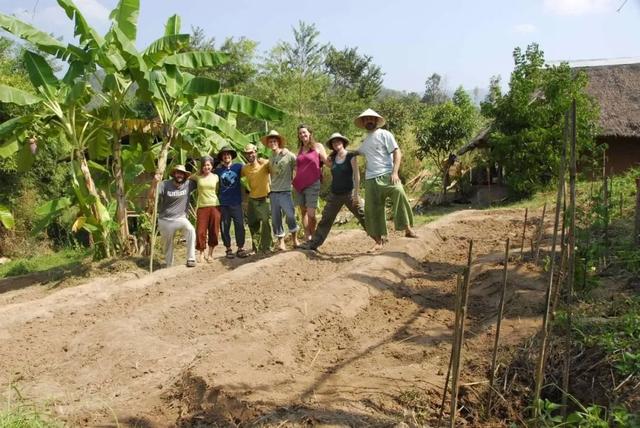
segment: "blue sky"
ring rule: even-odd
[[[162,34],[166,18],[175,13],[181,15],[184,32],[195,26],[202,27],[208,35],[221,42],[224,38],[245,36],[258,42],[259,53],[265,53],[279,41],[292,39],[292,28],[301,20],[316,24],[322,41],[331,43],[338,48],[358,47],[360,53],[370,55],[385,73],[384,83],[387,88],[423,93],[425,79],[434,72],[444,75],[449,90],[461,85],[468,89],[487,87],[491,75],[500,74],[506,83],[512,68],[512,51],[515,46],[525,47],[530,42],[538,42],[544,51],[546,60],[569,60],[626,57],[640,57],[640,0],[628,0],[620,12],[616,11],[625,0],[438,0],[370,0],[366,2],[347,0],[326,0],[322,2],[302,0],[262,1],[237,0],[222,2],[199,0],[141,0],[138,45],[142,47]],[[0,0],[0,12],[11,14],[68,40],[72,38],[72,27],[54,0]],[[108,27],[108,13],[116,5],[117,0],[75,0],[88,21],[103,33]]]

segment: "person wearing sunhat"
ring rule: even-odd
[[[412,210],[399,177],[399,172],[402,156],[401,151],[392,133],[382,128],[386,120],[372,109],[367,109],[355,119],[354,123],[358,127],[366,130],[367,134],[357,152],[366,158],[365,181],[365,219],[367,232],[377,241],[373,250],[381,249],[387,234],[387,230],[385,210],[386,200],[391,198],[394,224],[396,230],[404,230],[406,237],[417,237],[413,229],[413,215]]]
[[[247,212],[247,221],[252,238],[252,243],[253,251],[257,253],[266,253],[271,250],[272,240],[269,203],[267,199],[270,191],[269,161],[265,159],[258,159],[256,146],[252,144],[247,144],[244,149],[244,154],[248,163],[242,167],[241,177],[246,177],[250,192],[249,193]]]
[[[286,142],[284,138],[277,131],[273,130],[261,139],[264,145],[270,149],[272,153],[269,159],[269,168],[271,184],[269,197],[271,206],[271,219],[273,232],[277,239],[276,250],[286,250],[284,239],[285,235],[283,224],[283,212],[286,219],[288,231],[291,235],[292,241],[294,248],[299,245],[297,234],[299,228],[296,222],[295,213],[292,197],[292,186],[293,174],[296,164],[296,156],[285,148]]]
[[[201,158],[200,163],[200,172],[189,177],[197,183],[196,237],[196,248],[199,252],[199,257],[198,262],[205,260],[208,262],[212,261],[213,251],[218,242],[218,236],[220,228],[220,213],[218,193],[219,185],[219,177],[213,170],[215,161],[213,157],[206,155]],[[204,253],[208,247],[208,253]]]
[[[183,165],[176,165],[171,172],[172,179],[162,181],[158,187],[158,228],[164,243],[166,267],[172,266],[174,257],[174,237],[177,231],[181,230],[186,240],[187,258],[186,267],[193,267],[196,265],[195,256],[195,242],[196,234],[193,226],[188,219],[189,201],[191,193],[197,186],[196,182],[188,179],[190,174]]]
[[[361,204],[358,191],[360,179],[357,158],[357,153],[349,152],[345,149],[350,142],[346,137],[337,132],[330,136],[326,144],[332,151],[328,157],[331,170],[332,180],[329,194],[326,200],[321,219],[311,240],[304,243],[301,248],[315,250],[324,243],[339,212],[344,205],[351,211],[363,228],[365,228],[365,221],[364,210]]]
[[[221,234],[226,256],[228,258],[233,258],[237,256],[241,258],[247,257],[248,253],[244,248],[245,242],[245,235],[244,216],[242,208],[242,189],[240,180],[243,164],[231,162],[237,157],[237,153],[231,146],[224,146],[218,154],[219,164],[215,171],[216,174],[219,178],[219,198],[221,217]],[[231,236],[230,232],[232,222],[234,227],[237,250],[234,256],[231,244]]]

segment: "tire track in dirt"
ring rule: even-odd
[[[284,420],[379,424],[388,424],[402,414],[396,398],[411,388],[429,395],[441,387],[446,369],[452,325],[455,275],[464,263],[467,238],[484,238],[476,246],[479,255],[499,251],[506,236],[516,237],[521,227],[520,211],[466,211],[453,214],[420,228],[420,239],[395,238],[380,255],[362,254],[370,243],[362,231],[349,231],[331,236],[325,253],[287,252],[231,268],[220,262],[190,270],[183,267],[162,270],[145,277],[114,285],[103,279],[55,292],[38,299],[0,306],[0,358],[7,363],[0,370],[0,388],[15,382],[26,396],[52,403],[54,411],[73,425],[114,422],[114,413],[120,422],[165,426],[177,420],[184,425],[201,421],[216,423],[279,423]],[[478,298],[469,311],[475,330],[470,347],[485,344],[496,297],[497,259],[489,257],[479,263],[473,292]],[[505,327],[514,337],[526,334],[536,325],[536,298],[522,294],[526,287],[513,287],[510,301],[531,306],[530,322],[519,317],[507,320]],[[540,290],[536,271],[526,267],[516,275],[536,294]]]

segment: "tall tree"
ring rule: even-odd
[[[584,73],[574,73],[566,63],[555,66],[545,66],[544,54],[537,44],[530,44],[524,52],[518,47],[513,52],[515,66],[511,75],[508,94],[502,95],[496,90],[493,98],[483,105],[483,109],[494,122],[490,136],[493,160],[506,167],[506,182],[517,194],[528,195],[549,183],[555,176],[557,172],[564,126],[564,115],[575,98],[578,112],[577,123],[577,143],[579,154],[591,154],[595,149],[594,137],[597,127],[598,110],[596,104],[585,92],[587,79]],[[588,163],[585,158],[583,164]]]
[[[357,52],[357,48],[345,48],[341,51],[330,46],[325,59],[325,66],[328,72],[331,76],[336,87],[344,91],[354,91],[358,98],[369,100],[378,95],[382,87],[383,80],[382,78],[383,74],[381,68],[373,62],[372,56],[361,55]]]
[[[441,75],[437,73],[433,73],[425,82],[425,91],[423,97],[421,101],[429,105],[437,105],[445,102],[448,98],[445,87],[443,79]]]

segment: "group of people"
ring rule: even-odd
[[[387,199],[391,200],[395,230],[404,230],[407,237],[415,237],[412,211],[399,177],[402,154],[392,133],[382,128],[386,120],[370,108],[355,119],[355,125],[366,130],[367,134],[357,151],[348,151],[349,139],[337,132],[331,135],[325,145],[331,150],[328,155],[324,146],[316,141],[310,128],[304,124],[297,127],[299,147],[297,155],[287,149],[285,138],[276,131],[269,132],[261,141],[272,152],[268,159],[258,158],[256,145],[248,144],[244,149],[246,164],[233,162],[238,153],[231,147],[224,147],[217,155],[217,160],[208,155],[201,159],[199,173],[191,175],[182,164],[172,168],[171,179],[161,182],[158,188],[158,226],[165,248],[165,258],[167,266],[173,265],[174,234],[179,230],[183,231],[187,248],[187,267],[196,266],[196,250],[200,261],[211,261],[220,231],[227,258],[246,257],[251,254],[245,249],[245,216],[251,235],[253,253],[265,253],[271,251],[274,243],[272,235],[276,237],[275,251],[286,250],[284,220],[294,248],[315,250],[324,243],[340,210],[346,205],[367,233],[375,242],[372,251],[379,250],[385,244],[387,229],[385,206]],[[332,179],[329,194],[318,224],[316,213],[318,207],[323,164],[330,168]],[[363,208],[359,198],[360,178],[357,155],[364,156],[366,161],[364,185],[365,201]],[[188,219],[190,194],[197,190],[196,228]],[[304,232],[302,241],[298,238],[299,226],[296,219],[294,204],[299,207]],[[242,177],[246,181],[248,200],[245,213],[242,203]],[[231,244],[231,224],[234,228],[236,248],[235,254]]]

